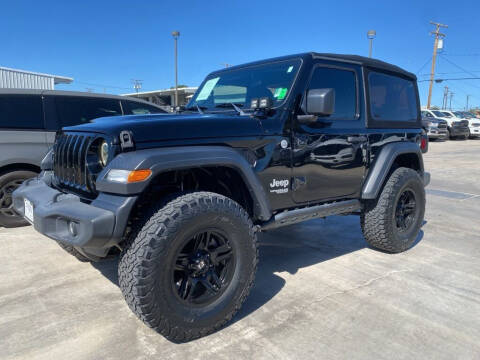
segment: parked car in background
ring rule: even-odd
[[[468,121],[456,117],[451,111],[445,110],[439,110],[421,109],[425,117],[433,116],[433,118],[438,119],[445,120],[447,123],[447,138],[451,139],[458,138],[467,139],[470,133],[468,125]]]
[[[447,121],[439,118],[434,117],[429,111],[422,110],[422,125],[425,130],[427,135],[430,140],[443,139],[448,139],[448,133],[447,129],[448,125]]]
[[[472,113],[464,111],[457,111],[453,112],[456,117],[468,121],[469,133],[469,137],[471,138],[480,137],[480,119],[476,118]]]
[[[447,110],[443,110],[442,112],[449,125],[450,138],[456,138],[467,139],[470,134],[469,124],[468,120],[456,116],[453,111]]]
[[[62,91],[38,90],[0,89],[0,226],[16,226],[26,223],[22,218],[17,216],[12,207],[11,193],[26,179],[36,176],[40,171],[40,164],[47,151],[54,143],[56,131],[63,127],[84,124],[96,118],[107,116],[164,113],[166,112],[157,106],[143,100],[112,95]]]

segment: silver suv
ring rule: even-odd
[[[0,226],[11,227],[26,224],[24,220],[15,213],[12,206],[11,194],[24,180],[36,176],[40,171],[40,164],[49,147],[53,145],[56,131],[63,127],[76,125],[88,122],[96,118],[108,116],[165,113],[163,109],[153,104],[139,99],[112,95],[61,91],[39,90],[0,89]]]

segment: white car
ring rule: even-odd
[[[456,111],[452,113],[458,118],[461,118],[468,121],[470,134],[469,135],[470,138],[476,137],[480,137],[480,119],[477,118],[472,114],[468,112]]]

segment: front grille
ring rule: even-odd
[[[445,122],[439,122],[437,126],[439,129],[446,129],[447,127],[447,123]]]
[[[453,126],[460,127],[468,127],[469,122],[467,121],[469,120],[463,120],[459,121],[455,121],[451,124],[453,124]]]
[[[475,127],[480,127],[480,123],[473,123],[472,126]]]
[[[70,134],[60,133],[57,136],[54,146],[54,174],[57,185],[61,187],[73,190],[82,193],[94,193],[94,185],[91,181],[88,171],[87,162],[87,153],[90,145],[94,138],[93,136],[78,134]]]

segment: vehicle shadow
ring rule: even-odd
[[[294,275],[299,269],[323,262],[361,249],[367,246],[361,232],[358,216],[332,216],[325,219],[317,219],[260,234],[258,235],[260,257],[254,286],[246,302],[233,321],[237,321],[258,309],[279,293],[285,284],[285,280],[274,273],[281,272],[287,272]],[[118,286],[118,276],[117,272],[118,258],[111,258],[92,264],[102,275]]]
[[[232,323],[236,322],[254,312],[272,299],[285,286],[285,279],[275,274],[280,272],[297,273],[300,269],[327,261],[367,247],[360,228],[359,216],[333,216],[325,219],[317,219],[271,231],[259,235],[259,244],[260,256],[255,283],[249,296]]]
[[[358,216],[332,216],[325,219],[317,219],[271,231],[259,234],[259,249],[260,257],[254,286],[249,296],[239,312],[228,326],[251,314],[267,303],[281,291],[285,284],[285,279],[275,274],[280,272],[297,273],[299,269],[321,263],[349,253],[355,252],[368,246],[363,237]],[[95,268],[114,284],[118,285],[118,277],[117,273],[118,257],[91,264]],[[417,245],[423,237],[423,231],[421,230],[413,246]]]

